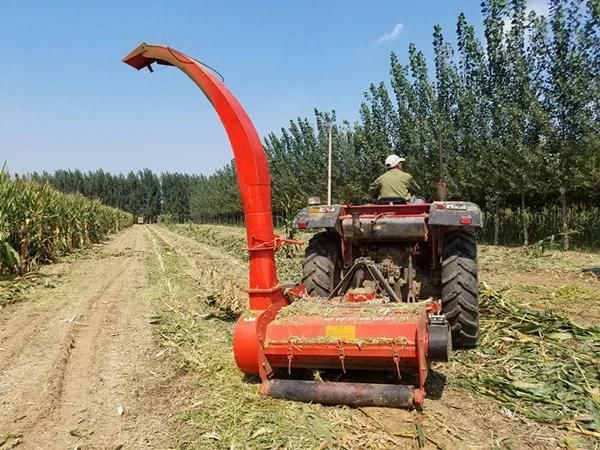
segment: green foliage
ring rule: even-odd
[[[293,220],[297,211],[294,207],[290,198],[288,197],[285,203],[281,202],[280,208],[282,215],[277,217],[276,222],[277,226],[281,229],[281,234],[284,238],[291,239],[296,239],[297,230],[293,225]],[[284,244],[279,251],[279,256],[287,258],[291,258],[295,257],[299,247],[295,244]]]
[[[473,25],[461,14],[457,21],[455,51],[438,24],[433,29],[433,66],[431,70],[422,51],[410,43],[405,63],[395,52],[390,55],[390,91],[384,82],[370,84],[359,109],[360,120],[357,124],[337,123],[335,113],[315,111],[314,122],[299,117],[278,133],[270,133],[265,140],[272,178],[274,212],[280,216],[280,205],[290,200],[295,209],[303,206],[308,195],[326,196],[327,130],[333,129],[333,198],[335,203],[367,201],[367,185],[384,170],[382,163],[387,154],[394,152],[407,156],[407,168],[423,187],[422,196],[433,197],[435,182],[442,176],[448,184],[451,198],[470,199],[488,209],[535,205],[535,213],[526,212],[523,216],[531,219],[532,241],[567,231],[560,222],[543,230],[545,235],[536,234],[536,222],[545,220],[545,213],[537,214],[542,207],[555,205],[564,193],[573,204],[594,205],[600,201],[600,137],[597,124],[600,111],[600,32],[597,0],[553,0],[549,18],[527,10],[527,0],[484,0],[482,4],[484,42],[480,41]],[[196,210],[194,217],[220,221],[240,211],[233,169],[229,166],[209,177],[192,197]],[[514,229],[518,239],[503,235],[502,240],[510,242],[524,242],[523,230]],[[567,221],[574,230],[586,226],[582,223],[573,224],[571,215]]]
[[[0,171],[0,272],[16,273],[22,275],[42,263],[55,261],[57,257],[88,245],[100,242],[110,233],[132,224],[133,219],[132,215],[104,205],[99,200],[90,200],[80,195],[59,193],[48,185],[24,180],[11,180],[5,171]]]
[[[600,248],[600,236],[598,232],[600,228],[600,208],[594,207],[572,207],[568,209],[566,214],[567,232],[562,232],[563,213],[558,207],[549,207],[527,213],[528,230],[531,242],[535,243],[530,247],[552,248],[563,241],[566,233],[574,247]],[[495,221],[498,221],[500,236],[499,244],[506,245],[517,245],[523,242],[522,210],[501,209],[497,214],[486,214],[484,218],[484,225],[479,235],[479,241],[486,243],[493,243]]]
[[[131,172],[126,176],[122,174],[114,175],[100,170],[85,173],[78,170],[58,170],[53,174],[45,172],[41,173],[34,173],[28,178],[41,183],[47,183],[61,192],[79,194],[92,199],[98,199],[103,203],[122,210],[130,212],[136,216],[141,216],[150,221],[154,221],[161,211],[161,199],[165,204],[166,212],[173,213],[175,209],[170,196],[163,196],[161,190],[161,182],[158,176],[148,169],[144,169],[136,173]]]
[[[538,421],[564,425],[574,423],[577,427],[596,433],[600,430],[600,391],[596,383],[600,374],[597,362],[600,352],[598,345],[600,337],[600,326],[582,327],[565,318],[548,311],[536,311],[517,304],[503,297],[484,284],[481,296],[481,336],[480,351],[458,353],[455,360],[462,364],[456,383],[460,386],[496,400],[509,409]],[[563,296],[572,295],[565,288]]]
[[[209,176],[202,175],[194,179],[191,185],[190,198],[190,207],[191,219],[195,221],[205,221],[215,216],[221,216],[233,213],[238,213],[242,211],[237,183],[234,164],[230,163],[223,168],[218,170],[213,174]]]

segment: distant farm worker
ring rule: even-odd
[[[420,189],[412,175],[402,170],[402,164],[406,159],[397,155],[393,154],[386,158],[385,163],[387,170],[384,174],[379,177],[370,185],[369,194],[380,202],[393,202],[400,201],[409,202],[416,191]]]

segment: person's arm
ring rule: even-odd
[[[372,198],[377,199],[380,191],[380,182],[379,178],[372,183],[371,184],[369,188],[369,194]]]
[[[409,179],[408,185],[408,189],[411,194],[414,195],[421,189],[419,185],[416,181],[411,175]]]

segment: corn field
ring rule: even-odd
[[[566,210],[565,220],[569,231],[569,239],[572,246],[580,248],[600,248],[600,207],[579,207],[573,206]],[[479,235],[479,241],[490,244],[494,242],[495,223],[497,219],[499,230],[497,244],[504,245],[522,245],[524,241],[523,232],[523,217],[520,209],[502,209],[497,216],[491,213],[484,214],[484,225]],[[527,211],[525,215],[530,244],[545,240],[562,241],[563,219],[562,210],[558,206],[534,211]]]
[[[581,207],[573,206],[567,208],[565,217],[571,245],[576,248],[600,249],[600,208],[585,206]],[[483,227],[479,233],[478,238],[481,243],[494,244],[495,221],[498,221],[498,245],[523,245],[524,241],[523,230],[523,216],[520,209],[501,209],[496,217],[492,212],[484,212]],[[563,219],[561,207],[550,207],[535,211],[531,210],[526,212],[526,218],[530,244],[534,244],[542,240],[551,241],[557,244],[563,240]],[[242,212],[210,216],[206,215],[195,219],[197,223],[244,226],[244,220]],[[290,219],[283,213],[274,213],[273,222],[277,227],[282,227]],[[174,222],[172,218],[160,216],[162,220],[170,224]]]
[[[48,185],[24,180],[11,180],[6,172],[0,170],[0,273],[18,274],[22,275],[44,263],[54,262],[59,257],[73,251],[101,241],[108,235],[132,224],[133,218],[131,214],[103,205],[100,201],[88,199],[80,195],[59,193]]]

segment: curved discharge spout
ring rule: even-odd
[[[271,205],[270,175],[265,153],[257,132],[248,115],[236,98],[227,88],[208,68],[192,58],[178,51],[168,47],[143,43],[123,58],[123,62],[139,70],[146,67],[152,71],[151,65],[155,63],[177,67],[192,79],[204,93],[215,109],[226,131],[233,150],[239,187],[244,210],[249,256],[249,309],[259,310],[266,309],[274,302],[283,299],[282,291],[278,283],[274,253],[277,242],[273,231]]]

